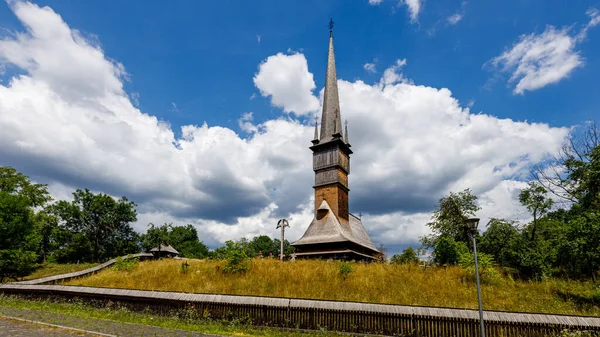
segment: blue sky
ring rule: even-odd
[[[354,152],[351,180],[351,211],[366,213],[365,224],[375,241],[397,248],[412,244],[427,231],[424,225],[437,199],[448,191],[471,187],[480,197],[483,217],[499,216],[525,221],[527,217],[515,200],[530,167],[553,153],[569,130],[599,116],[600,37],[598,1],[421,1],[348,1],[128,1],[119,3],[102,1],[13,1],[0,5],[0,127],[7,131],[0,138],[0,165],[12,165],[49,186],[56,197],[68,197],[74,188],[88,187],[114,195],[130,195],[140,206],[140,232],[147,222],[195,223],[205,241],[215,245],[227,239],[261,234],[276,235],[270,223],[283,215],[296,220],[290,235],[301,235],[311,218],[310,120],[321,111],[315,103],[324,84],[329,18],[333,16],[337,72],[340,83],[343,118],[349,119]]]
[[[398,58],[406,58],[409,63],[403,72],[417,83],[449,88],[463,104],[474,101],[473,110],[513,119],[545,122],[557,127],[584,122],[600,110],[600,104],[593,95],[600,91],[600,84],[595,80],[600,74],[600,65],[591,61],[561,82],[524,95],[514,95],[506,85],[506,78],[486,87],[493,73],[482,69],[483,64],[511,46],[521,34],[541,33],[549,25],[564,27],[574,25],[573,29],[587,21],[586,10],[597,3],[590,1],[577,1],[567,5],[561,1],[508,1],[496,2],[428,1],[423,4],[416,23],[411,23],[407,9],[396,1],[384,1],[374,6],[365,1],[179,1],[168,3],[161,1],[129,1],[118,4],[100,1],[38,1],[39,6],[49,5],[75,29],[97,36],[106,54],[124,64],[131,78],[125,89],[140,94],[140,108],[170,122],[176,128],[181,125],[207,123],[235,128],[240,113],[252,110],[258,122],[280,113],[265,99],[248,100],[257,91],[251,80],[260,62],[270,55],[290,49],[301,51],[305,55],[318,88],[323,86],[325,68],[328,18],[333,17],[337,25],[335,30],[338,77],[349,80],[360,79],[366,82],[378,81],[378,76],[365,71],[362,66],[376,59],[378,68],[384,68]],[[577,48],[587,60],[600,60],[600,44],[592,42],[599,32],[591,31],[588,40],[581,43]],[[0,21],[3,27],[14,30],[22,26],[6,5],[0,8]],[[464,16],[454,26],[446,19],[456,13]]]

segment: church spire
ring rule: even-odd
[[[333,26],[333,22],[331,19],[329,24],[330,32],[328,56],[326,75],[326,79],[324,91],[322,116],[321,121],[321,125],[320,142],[322,143],[331,140],[336,133],[341,134],[342,130],[339,100],[337,81],[335,59],[334,55],[333,38],[332,30]]]
[[[350,145],[348,135],[348,122],[349,121],[345,120],[345,131],[344,140],[347,146],[350,147]]]
[[[312,141],[312,143],[316,145],[317,144],[319,143],[318,125],[318,117],[315,117],[315,122],[314,137]]]

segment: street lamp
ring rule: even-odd
[[[481,337],[485,337],[485,331],[483,314],[482,305],[479,273],[478,264],[476,244],[476,237],[478,224],[480,219],[478,218],[470,218],[465,220],[465,224],[468,230],[471,235],[473,242],[474,256],[476,276],[477,290],[480,321]]]
[[[284,254],[284,235],[285,227],[289,227],[289,222],[285,219],[280,219],[277,224],[276,230],[277,228],[281,228],[281,245],[280,256],[280,260],[283,261],[285,255]]]

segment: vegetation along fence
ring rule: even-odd
[[[183,293],[51,285],[33,285],[18,283],[0,285],[0,292],[40,297],[45,296],[56,296],[70,298],[79,298],[117,302],[135,310],[150,309],[158,313],[171,313],[175,311],[193,311],[199,317],[209,315],[214,318],[241,319],[249,319],[254,325],[310,329],[322,329],[348,332],[384,334],[388,335],[445,337],[454,336],[478,336],[479,332],[478,312],[474,310],[377,304],[331,301],[259,297]],[[564,330],[583,330],[600,332],[600,317],[591,317],[485,311],[484,316],[488,336],[553,336]]]

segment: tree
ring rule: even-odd
[[[34,220],[36,231],[39,235],[40,240],[39,247],[42,257],[42,262],[45,263],[47,262],[47,258],[48,252],[54,250],[54,245],[52,245],[53,237],[54,232],[58,226],[58,218],[45,210],[40,212],[35,215]]]
[[[260,253],[264,256],[269,256],[271,253],[273,256],[277,256],[281,253],[279,251],[280,249],[280,240],[275,241],[268,236],[264,235],[254,237],[249,244],[252,251],[252,256],[256,256]],[[284,249],[285,252],[285,246]]]
[[[391,261],[392,264],[397,264],[418,263],[420,260],[417,252],[414,248],[410,247],[407,247],[409,248],[404,249],[401,254],[396,254],[392,256]]]
[[[170,238],[169,231],[172,227],[171,223],[159,226],[155,226],[152,222],[148,224],[149,228],[146,234],[142,236],[142,246],[147,252],[154,248],[157,248],[160,256],[161,248],[163,246],[170,245]]]
[[[514,248],[515,244],[520,240],[521,235],[515,223],[502,219],[492,218],[487,225],[487,229],[483,235],[479,239],[478,247],[481,252],[491,255],[500,265],[509,266],[511,261],[508,258],[509,251]]]
[[[600,213],[595,213],[588,212],[576,216],[568,223],[565,242],[561,249],[561,255],[563,258],[563,264],[572,274],[579,275],[589,275],[595,283],[597,280],[597,275],[600,270]]]
[[[531,240],[535,240],[535,237],[538,219],[545,215],[549,211],[553,204],[553,200],[546,197],[547,192],[544,187],[535,182],[530,182],[528,188],[522,190],[519,195],[519,200],[522,205],[526,207],[528,211],[532,214],[533,218],[531,234]]]
[[[220,259],[225,259],[230,257],[236,254],[236,256],[253,257],[254,252],[251,247],[250,242],[246,238],[242,238],[236,241],[232,240],[226,241],[224,246],[222,246],[214,250],[211,254],[211,258]]]
[[[185,226],[171,226],[171,230],[168,235],[170,244],[178,251],[182,257],[193,258],[204,258],[208,256],[209,252],[208,247],[199,240],[196,228],[193,225],[189,224]]]
[[[136,205],[125,197],[116,200],[110,196],[102,193],[94,194],[87,189],[83,190],[78,189],[73,193],[74,199],[71,203],[64,201],[59,201],[52,209],[60,220],[60,228],[72,232],[74,238],[76,234],[84,234],[77,237],[77,241],[67,242],[68,245],[76,244],[80,247],[69,247],[73,251],[78,251],[83,254],[78,258],[84,261],[101,261],[116,256],[138,252],[137,243],[139,239],[138,235],[134,232],[130,224],[137,220]],[[82,251],[87,247],[92,248],[87,252]],[[64,235],[66,239],[70,235]]]
[[[7,277],[15,279],[28,275],[35,269],[37,238],[34,224],[35,208],[42,207],[51,199],[45,185],[31,183],[28,177],[11,167],[0,167],[0,281]]]
[[[34,184],[30,182],[29,177],[8,166],[0,166],[0,192],[5,192],[12,195],[16,195],[26,199],[29,207],[42,207],[49,202],[51,198],[47,189],[47,185],[43,184]]]
[[[432,221],[427,224],[434,234],[421,238],[421,243],[427,248],[435,247],[439,238],[444,237],[448,237],[457,242],[461,242],[468,244],[470,241],[468,234],[464,226],[464,221],[475,214],[480,208],[476,203],[477,197],[473,195],[469,188],[457,193],[452,192],[447,196],[441,198],[438,203],[432,217]]]
[[[600,166],[600,126],[595,121],[591,121],[583,132],[579,133],[573,132],[558,152],[551,160],[533,167],[532,175],[535,180],[554,195],[570,203],[580,204],[587,208],[594,204],[599,205],[600,174],[598,170]]]

